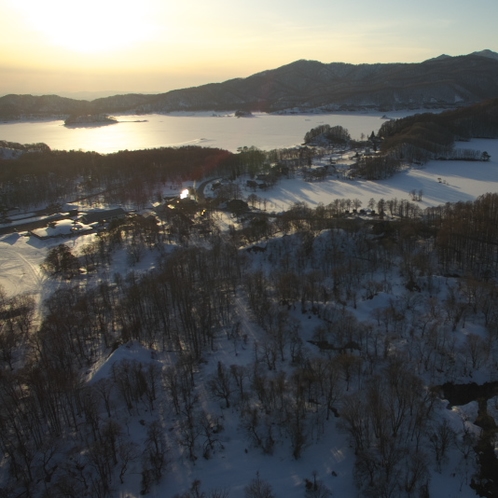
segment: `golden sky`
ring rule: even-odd
[[[498,8],[495,0],[416,0],[347,0],[311,0],[307,2],[292,0],[140,0],[84,0],[0,0],[0,96],[9,93],[46,93],[95,92],[99,91],[154,93],[246,76],[300,59],[311,59],[326,62],[372,63],[379,62],[418,62],[441,54],[460,55],[487,48],[498,52],[497,30]]]

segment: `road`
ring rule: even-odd
[[[221,177],[219,178],[213,178],[206,180],[199,185],[196,189],[196,193],[198,202],[204,202],[206,199],[204,192],[206,186],[210,183],[218,181],[222,179]]]

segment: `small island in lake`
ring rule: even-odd
[[[109,116],[105,114],[87,114],[85,115],[74,115],[69,117],[64,121],[64,125],[70,127],[93,126],[101,126],[118,123],[118,120],[113,117]]]

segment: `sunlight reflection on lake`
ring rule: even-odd
[[[326,124],[333,126],[340,125],[346,128],[354,139],[360,139],[362,135],[367,136],[373,131],[377,132],[386,118],[382,112],[363,114],[359,113],[280,115],[257,113],[250,117],[236,118],[234,114],[214,113],[200,113],[189,115],[164,115],[156,114],[136,116],[132,115],[115,116],[120,123],[98,127],[65,127],[62,121],[31,121],[0,123],[0,139],[24,144],[44,142],[53,150],[79,150],[109,153],[121,150],[132,150],[185,145],[196,145],[221,148],[236,152],[239,147],[254,146],[264,150],[291,147],[302,144],[306,132],[319,125]],[[388,117],[398,118],[410,112],[389,113]]]

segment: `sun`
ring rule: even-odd
[[[41,32],[47,41],[51,44],[70,51],[90,54],[115,51],[130,47],[140,42],[149,39],[153,30],[146,17],[146,11],[140,8],[140,4],[126,0],[85,0],[85,2],[73,2],[65,0],[23,1],[21,4],[26,13],[28,20],[35,30]]]

